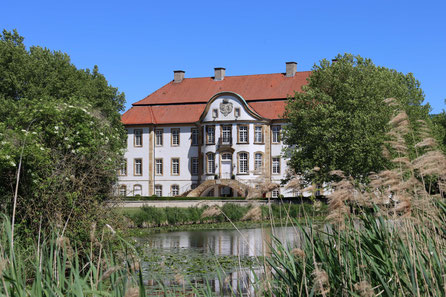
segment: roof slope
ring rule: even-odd
[[[133,104],[134,105],[181,103],[190,103],[207,102],[211,97],[217,93],[227,91],[236,93],[242,96],[246,101],[257,100],[263,100],[285,98],[289,96],[293,96],[295,91],[300,92],[303,85],[307,84],[307,79],[311,72],[307,71],[304,72],[297,72],[294,77],[286,77],[283,73],[237,76],[226,76],[222,81],[214,81],[213,77],[193,78],[185,78],[182,82],[178,83],[170,82],[145,98]]]
[[[295,91],[302,92],[302,86],[307,84],[307,79],[312,71],[305,72],[297,72],[294,77],[286,77],[283,73],[239,76],[227,76],[221,81],[214,81],[213,77],[195,78],[186,78],[179,83],[170,82],[145,98],[133,104],[133,107],[123,114],[121,118],[122,123],[126,125],[194,123],[198,121],[205,108],[207,103],[215,94],[226,91],[236,93],[243,97],[251,108],[261,116],[267,119],[281,119],[284,112],[288,96],[293,96]]]

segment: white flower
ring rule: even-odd
[[[77,151],[73,149],[72,151],[71,149],[71,153],[75,154],[76,152]]]
[[[16,163],[14,161],[10,161],[10,165],[14,167],[16,166]]]
[[[64,140],[67,141],[70,139],[67,137],[65,137]]]
[[[56,129],[54,130],[59,130],[59,127],[57,126],[53,127]]]
[[[40,147],[40,150],[44,151],[45,149],[42,147]]]
[[[37,132],[32,132],[33,135],[37,135]]]

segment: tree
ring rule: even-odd
[[[35,46],[31,47],[27,50],[23,43],[23,38],[16,31],[10,32],[4,30],[0,39],[0,202],[4,212],[11,214],[19,164],[21,165],[17,204],[17,222],[22,231],[36,232],[40,226],[45,228],[55,224],[67,224],[67,232],[77,236],[85,236],[90,224],[101,216],[101,203],[108,198],[116,182],[116,171],[119,166],[125,146],[125,131],[120,121],[119,111],[124,109],[125,95],[111,86],[95,65],[93,71],[78,69],[72,64],[67,54]]]
[[[333,170],[340,170],[358,180],[365,181],[369,172],[377,172],[392,165],[383,154],[389,120],[392,115],[392,108],[385,104],[384,99],[392,97],[397,98],[413,123],[418,119],[428,119],[429,105],[422,105],[424,95],[419,83],[411,73],[405,74],[387,68],[374,65],[371,60],[349,54],[340,55],[331,63],[324,59],[314,66],[307,85],[303,87],[303,93],[297,93],[290,99],[284,116],[290,121],[285,130],[285,142],[289,147],[286,152],[291,158],[289,164],[296,173],[308,181],[324,182],[331,181],[333,177],[328,173]]]
[[[446,153],[446,113],[443,109],[443,112],[439,114],[433,115],[432,114],[433,129],[434,133],[439,144],[443,151],[444,152]],[[445,102],[446,104],[446,99]]]

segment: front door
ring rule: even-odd
[[[221,178],[224,179],[230,179],[232,174],[232,154],[230,153],[223,153],[221,156]]]

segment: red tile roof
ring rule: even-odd
[[[206,104],[215,94],[226,91],[236,93],[243,97],[252,108],[261,116],[268,119],[280,119],[285,109],[286,100],[271,100],[275,99],[285,99],[289,96],[293,96],[295,91],[302,92],[301,87],[307,83],[307,79],[311,72],[297,72],[294,77],[286,77],[283,73],[239,76],[227,76],[221,81],[214,81],[212,77],[196,78],[185,78],[181,83],[170,82],[145,98],[133,104],[132,108],[122,115],[122,121],[125,125],[148,124],[172,124],[197,122],[205,108]]]

